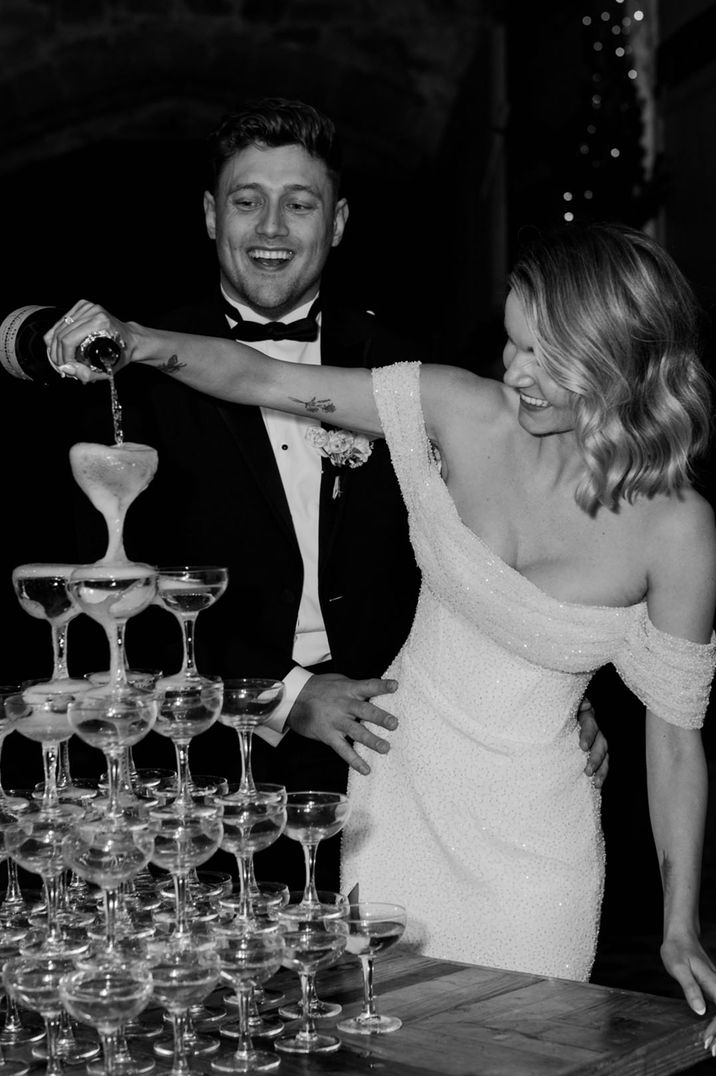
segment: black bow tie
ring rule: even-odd
[[[224,301],[224,311],[233,320],[238,322],[230,330],[234,339],[247,342],[252,342],[264,340],[283,340],[312,341],[317,339],[319,329],[316,317],[319,306],[318,297],[314,302],[307,316],[289,323],[274,321],[263,323],[244,320],[237,309],[228,302]]]

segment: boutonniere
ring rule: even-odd
[[[373,443],[365,435],[342,429],[326,429],[320,426],[310,426],[306,432],[306,441],[322,455],[330,459],[334,467],[339,468],[346,466],[354,469],[364,464],[372,453]],[[341,495],[341,476],[337,476],[334,483],[333,500]]]

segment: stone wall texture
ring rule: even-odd
[[[301,96],[329,110],[351,140],[360,141],[361,152],[407,164],[436,150],[464,73],[485,30],[487,13],[481,0],[15,0],[4,0],[0,17],[0,133],[3,149],[1,167],[4,171],[49,154],[90,144],[99,137],[202,135],[217,112],[246,95],[278,94]]]

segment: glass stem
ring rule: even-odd
[[[172,1025],[174,1046],[173,1057],[173,1063],[170,1076],[190,1076],[191,1072],[188,1060],[188,1053],[186,1043],[186,1012],[170,1012]]]
[[[60,624],[55,622],[51,622],[53,654],[53,672],[52,676],[53,680],[68,678],[67,645],[67,634],[69,622],[65,621]]]
[[[313,1042],[316,1037],[316,1027],[314,1018],[311,1007],[311,999],[313,992],[313,974],[306,972],[299,972],[301,988],[301,999],[302,1025],[296,1037],[303,1042]]]
[[[58,921],[61,875],[46,876],[43,880],[45,892],[46,902],[47,939],[53,947],[59,945],[61,936]]]
[[[318,904],[319,900],[315,882],[315,872],[317,848],[317,843],[307,843],[302,845],[304,854],[306,881],[303,899],[306,903]]]
[[[20,1015],[18,1002],[12,997],[6,994],[6,1012],[3,1031],[13,1034],[17,1033],[23,1030],[23,1026]]]
[[[58,744],[45,742],[42,745],[44,777],[44,788],[42,802],[43,811],[55,811],[59,805],[59,798],[57,788],[57,776],[59,755]]]
[[[252,853],[248,858],[248,887],[252,898],[257,898],[261,896],[261,891],[255,876],[254,863],[254,858]]]
[[[374,997],[374,961],[372,957],[366,956],[361,956],[360,960],[363,978],[363,990],[364,994],[363,1009],[361,1016],[368,1018],[377,1016]]]
[[[174,873],[173,878],[175,897],[175,926],[174,937],[184,937],[189,934],[189,930],[187,914],[187,877],[185,873]]]
[[[120,766],[120,778],[121,786],[130,794],[135,793],[138,787],[139,779],[136,767],[134,761],[131,747],[124,747],[122,751]]]
[[[249,1030],[249,1006],[251,987],[247,984],[241,982],[234,985],[238,1003],[238,1014],[239,1036],[234,1056],[240,1059],[247,1058],[252,1048],[252,1043]]]
[[[70,767],[69,748],[69,739],[61,742],[60,746],[59,769],[57,783],[58,788],[62,790],[70,786],[72,782]]]
[[[184,659],[181,674],[196,673],[196,669],[194,651],[194,645],[195,625],[198,614],[181,617],[184,641]]]
[[[59,1044],[60,1016],[45,1017],[46,1037],[46,1052],[47,1054],[45,1076],[63,1076],[63,1070],[58,1048]]]
[[[0,759],[1,759],[4,743],[7,733],[0,735]],[[2,781],[0,776],[0,796],[5,797],[6,793],[3,786]],[[0,769],[0,774],[1,776],[1,767]]]
[[[255,792],[255,785],[252,772],[251,758],[253,730],[249,729],[239,729],[237,732],[240,746],[241,766],[242,773],[239,791],[242,793],[251,793]]]
[[[100,1034],[102,1044],[103,1058],[105,1076],[113,1076],[116,1072],[116,1037],[114,1032],[105,1032]]]
[[[119,796],[120,782],[120,759],[116,754],[112,753],[111,755],[106,755],[107,769],[107,780],[108,814],[117,816],[120,810]]]
[[[19,881],[19,874],[17,862],[12,857],[8,857],[6,861],[8,866],[8,878],[6,891],[3,902],[3,906],[12,905],[22,905],[24,901]]]
[[[251,918],[251,905],[250,872],[249,865],[251,858],[250,856],[236,856],[237,862],[240,887],[240,895],[237,916],[242,919],[247,919]]]
[[[175,752],[177,764],[177,806],[188,808],[192,806],[191,789],[191,777],[189,769],[189,744],[185,742],[175,742]]]
[[[109,682],[112,687],[122,687],[126,682],[126,665],[125,642],[126,621],[114,621],[114,631],[109,624],[107,634],[110,647],[110,665]]]
[[[104,896],[105,926],[105,937],[107,953],[112,954],[116,947],[116,929],[118,898],[118,893],[117,889],[104,889]]]

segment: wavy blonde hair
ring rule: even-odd
[[[711,378],[699,357],[700,310],[689,284],[665,249],[645,234],[618,224],[587,224],[568,227],[532,241],[520,255],[508,282],[522,305],[538,344],[542,365],[555,382],[575,395],[575,433],[587,468],[575,494],[578,505],[593,514],[600,505],[616,510],[620,500],[676,491],[692,478],[692,463],[708,446],[711,421]]]

